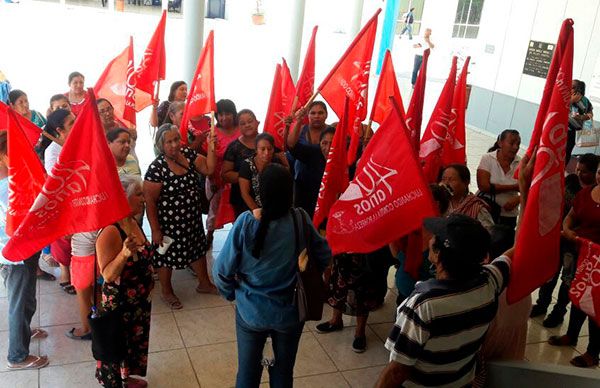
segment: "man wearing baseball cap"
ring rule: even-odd
[[[459,387],[468,385],[473,381],[475,370],[475,355],[482,343],[490,322],[494,319],[498,305],[498,297],[508,283],[512,249],[488,265],[481,265],[487,256],[490,246],[490,234],[477,220],[461,214],[454,214],[446,218],[429,218],[424,221],[424,227],[433,234],[429,244],[429,259],[436,269],[436,278],[417,283],[415,290],[399,307],[396,322],[385,345],[390,352],[390,362],[381,375],[376,387],[448,386]]]

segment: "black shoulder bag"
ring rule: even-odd
[[[495,190],[495,186],[492,184],[490,184],[490,193],[489,195],[481,191],[478,192],[477,196],[487,203],[489,207],[492,218],[494,223],[498,223],[501,213],[502,208],[496,201]]]
[[[322,319],[323,305],[326,299],[327,291],[322,275],[312,257],[311,250],[311,238],[310,227],[302,211],[298,209],[292,209],[292,215],[294,226],[296,247],[299,252],[298,259],[298,269],[296,286],[294,292],[294,304],[298,307],[299,320],[302,322],[313,320],[317,321]],[[302,230],[305,248],[301,250],[300,237],[300,230]]]

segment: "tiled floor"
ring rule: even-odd
[[[197,294],[194,290],[195,280],[188,271],[177,271],[174,275],[175,289],[185,307],[181,311],[172,312],[156,297],[153,305],[148,376],[151,387],[226,387],[234,385],[237,365],[234,317],[234,305],[217,296]],[[371,387],[388,360],[388,352],[382,347],[393,322],[395,293],[390,289],[383,307],[371,314],[367,330],[368,348],[364,354],[357,354],[350,350],[356,319],[344,316],[345,330],[324,335],[316,333],[314,322],[307,323],[301,340],[295,371],[295,387]],[[38,286],[38,311],[34,316],[32,326],[45,328],[50,334],[46,340],[32,341],[31,354],[48,354],[51,365],[39,371],[8,372],[4,361],[0,362],[0,387],[88,387],[97,385],[94,379],[95,363],[92,358],[89,342],[78,342],[65,337],[63,333],[78,323],[75,297],[62,292],[56,283],[39,281]],[[531,319],[525,357],[531,362],[569,365],[569,360],[584,351],[587,344],[587,326],[583,328],[577,347],[555,348],[546,344],[548,336],[565,332],[568,321],[556,329],[544,329],[540,319]],[[486,135],[470,130],[467,134],[469,149],[469,166],[474,172],[481,156],[495,140]],[[0,286],[0,357],[4,358],[7,351],[7,305],[5,288]],[[217,255],[225,241],[227,230],[216,232],[213,255]],[[331,309],[326,305],[325,316],[329,316]],[[269,381],[264,373],[263,382]]]

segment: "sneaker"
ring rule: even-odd
[[[562,324],[564,320],[564,315],[552,312],[546,318],[543,322],[543,326],[547,328],[554,328]]]
[[[328,333],[336,331],[341,331],[343,328],[343,324],[337,325],[333,325],[328,321],[322,323],[317,325],[316,328],[317,332],[322,334],[324,333]]]
[[[537,304],[533,306],[530,314],[530,318],[531,318],[544,315],[546,314],[547,308],[542,306],[538,304]]]
[[[352,346],[352,350],[357,353],[361,353],[365,351],[366,349],[366,339],[365,335],[360,337],[355,337]]]

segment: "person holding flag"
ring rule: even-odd
[[[0,272],[7,290],[8,308],[8,321],[9,335],[7,366],[9,370],[37,369],[45,367],[49,364],[48,356],[38,356],[30,354],[30,339],[39,339],[47,337],[48,333],[43,330],[30,328],[31,321],[36,309],[36,273],[41,252],[37,252],[25,260],[16,262],[7,260],[4,256],[0,254]],[[7,143],[7,131],[0,131],[0,248],[4,248],[9,238],[6,232],[6,223],[9,204],[8,162]]]
[[[153,127],[158,127],[166,122],[168,115],[167,113],[171,104],[174,102],[185,102],[187,97],[188,87],[186,81],[174,81],[171,85],[167,100],[160,103],[158,99],[154,100],[152,106],[152,110],[150,118],[150,125]]]

